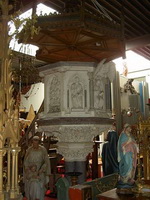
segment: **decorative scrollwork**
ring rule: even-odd
[[[100,181],[97,180],[95,185],[96,185],[97,190],[98,188],[99,193],[101,193],[112,189],[115,188],[116,185],[118,181],[118,174],[116,174],[116,175],[109,179],[109,181],[107,181],[106,185],[104,182]]]

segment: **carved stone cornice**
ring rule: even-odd
[[[93,141],[93,138],[98,135],[99,135],[104,131],[110,128],[110,126],[109,124],[105,125],[107,124],[103,125],[94,125],[96,126],[88,125],[71,125],[73,126],[62,125],[50,126],[52,125],[46,126],[40,126],[38,130],[38,131],[43,132],[45,132],[46,135],[49,136],[53,135],[57,137],[59,142],[66,142],[70,143],[75,142],[88,142]]]
[[[88,124],[93,125],[105,125],[105,124],[109,125],[109,124],[111,125],[114,121],[114,119],[107,118],[101,117],[103,118],[99,117],[56,117],[54,118],[46,118],[48,119],[44,118],[42,120],[42,118],[37,121],[39,122],[37,122],[39,126],[56,125],[87,125],[85,124],[90,125]]]
[[[57,152],[63,155],[65,159],[65,161],[69,162],[78,161],[86,161],[86,158],[89,153],[93,151],[93,142],[87,142],[83,143],[85,142],[77,143],[72,143],[58,142],[58,147]]]
[[[93,151],[93,144],[94,146],[93,140],[95,136],[99,135],[104,131],[105,131],[110,128],[110,125],[108,124],[90,125],[92,124],[85,125],[81,124],[83,125],[57,125],[39,126],[39,127],[38,131],[43,132],[48,136],[52,136],[53,135],[57,137],[58,141],[57,145],[58,147],[57,151],[62,155],[63,155],[66,161],[85,161],[88,154]]]

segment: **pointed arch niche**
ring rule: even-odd
[[[69,79],[67,89],[67,108],[68,108],[72,111],[84,111],[87,107],[87,89],[84,79],[80,77],[81,76],[77,73],[75,74]]]

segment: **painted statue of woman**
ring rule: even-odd
[[[125,124],[124,127],[124,128],[119,138],[118,143],[118,154],[119,170],[120,180],[118,185],[120,185],[120,187],[129,187],[133,186],[135,182],[134,177],[135,179],[135,175],[137,164],[137,155],[138,147],[136,142],[132,134],[131,133],[131,127],[129,124]]]

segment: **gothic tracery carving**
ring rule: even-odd
[[[83,104],[84,92],[83,87],[80,81],[78,76],[75,76],[73,80],[73,84],[72,82],[70,89],[71,93],[71,97],[72,107],[74,109],[83,109]]]
[[[92,143],[87,146],[85,147],[87,148],[81,148],[79,147],[75,149],[71,149],[71,147],[68,152],[68,148],[60,146],[58,148],[58,153],[62,154],[65,158],[66,161],[85,161],[88,154],[93,151],[93,145]]]
[[[43,126],[39,127],[38,131],[42,132],[44,131],[48,137],[49,136],[55,135],[58,139],[59,142],[80,142],[88,142],[93,141],[93,138],[102,132],[110,128],[110,126],[109,124],[106,124],[102,125],[95,126],[85,125],[73,125],[69,126],[61,125],[62,126],[57,125],[49,126]]]
[[[61,108],[60,105],[61,107],[60,92],[61,92],[60,87],[60,81],[59,81],[57,76],[54,76],[51,82],[49,90],[49,100],[50,98],[49,105],[49,112],[51,113],[60,112]]]
[[[98,78],[94,80],[94,108],[102,110],[104,110],[105,102],[105,91],[104,84],[101,78],[102,77],[96,77]]]
[[[115,64],[113,62],[109,62],[104,64],[105,60],[105,59],[98,64],[96,70],[94,72],[94,108],[104,111],[106,110],[106,103],[105,99],[106,93],[111,93],[108,91],[106,91],[105,87],[108,82],[112,82],[114,79],[116,71],[115,68]]]

